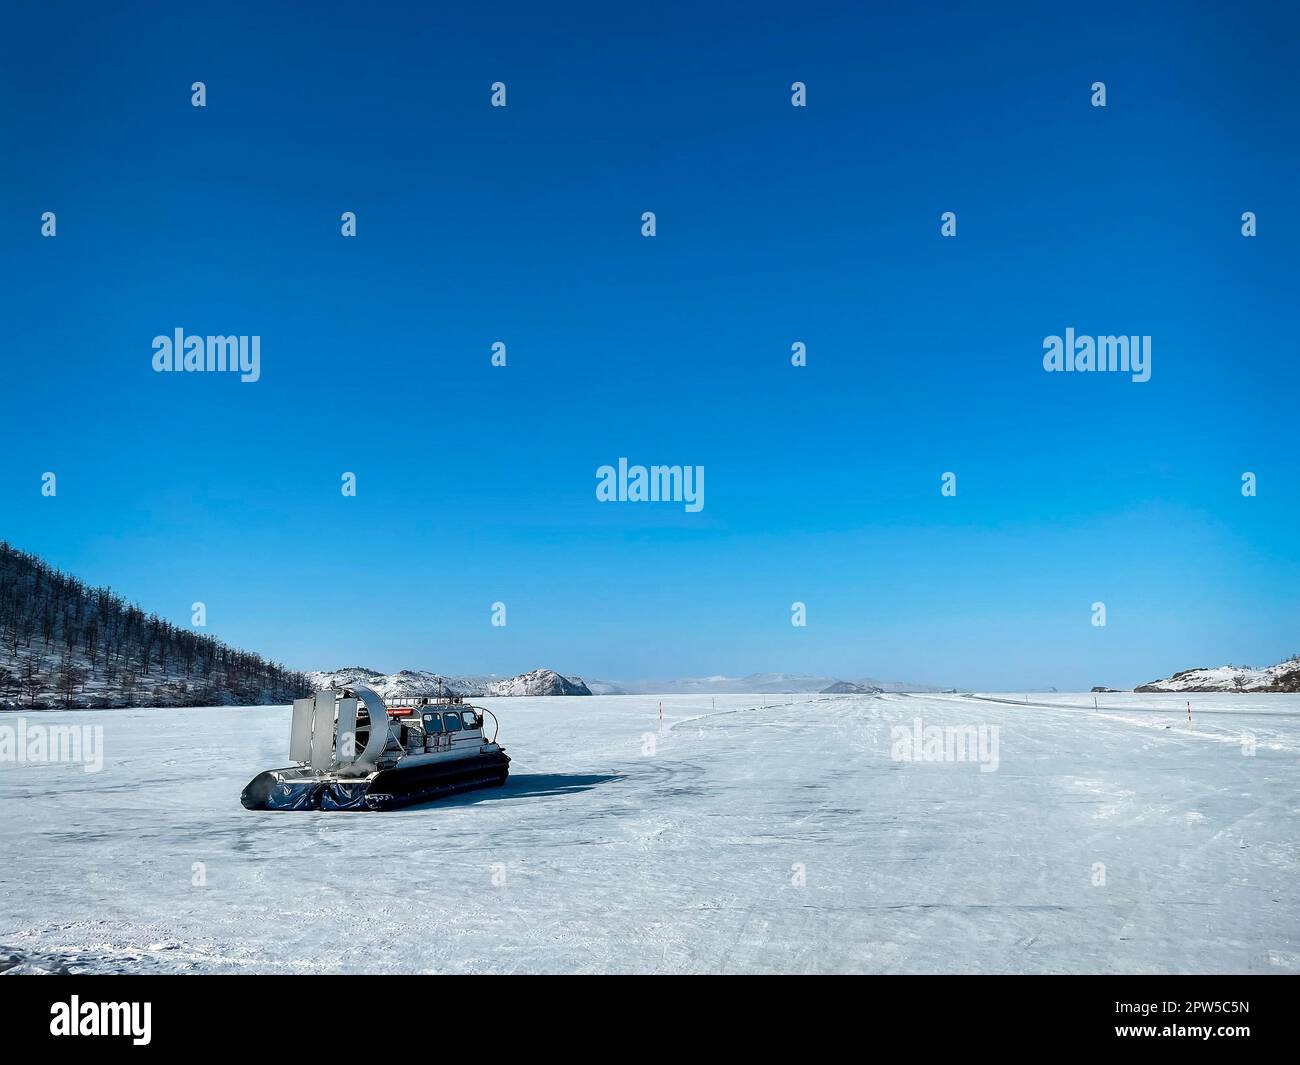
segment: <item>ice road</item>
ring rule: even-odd
[[[289,707],[27,713],[26,722],[103,725],[103,770],[62,762],[0,761],[0,970],[93,972],[1298,972],[1300,965],[1300,696],[1106,694],[1045,696],[663,696],[633,696],[488,699],[514,763],[508,785],[392,813],[252,813],[240,807],[239,791],[257,771],[286,764]],[[984,760],[954,760],[918,738],[984,728]]]

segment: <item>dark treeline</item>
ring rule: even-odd
[[[31,555],[0,541],[0,704],[43,707],[171,706],[237,704],[287,700],[311,691],[305,676],[249,652],[234,649],[213,638],[173,624],[123,600],[109,588],[92,588]]]

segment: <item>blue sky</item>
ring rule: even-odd
[[[974,687],[1130,685],[1194,665],[1271,662],[1300,649],[1296,385],[1297,16],[1282,5],[872,5],[722,6],[367,5],[270,16],[249,3],[189,14],[164,4],[98,11],[54,4],[11,11],[0,67],[0,255],[8,432],[0,461],[0,536],[183,624],[203,600],[211,633],[305,669],[349,664],[511,674],[541,665],[590,677],[627,678],[778,670],[916,679]],[[175,330],[262,337],[262,380],[152,372],[152,337]],[[1066,330],[1152,336],[1153,379],[1044,373],[1042,339]],[[595,469],[618,459],[705,467],[706,508],[596,502]],[[940,238],[941,212],[957,212],[958,237]],[[58,237],[40,237],[41,212],[57,212]],[[358,237],[341,238],[339,215],[357,212]],[[1241,472],[1258,473],[1259,496],[1241,497]],[[507,83],[508,107],[490,107],[490,84]],[[789,106],[794,80],[808,84],[808,107]],[[42,472],[58,473],[58,497],[40,496]],[[656,211],[658,235],[640,237],[641,212]],[[789,365],[794,340],[808,344],[808,367]],[[1258,213],[1259,236],[1240,236],[1245,210]],[[807,603],[807,627],[790,625],[791,602]],[[957,497],[939,495],[944,471],[958,474]],[[488,363],[496,340],[509,346],[505,369]],[[340,495],[342,472],[358,474],[356,498]],[[1107,83],[1107,107],[1089,105],[1096,80]],[[489,624],[494,601],[507,603],[507,626]],[[189,105],[196,80],[207,84],[207,107]],[[1090,624],[1093,602],[1107,604],[1106,628]]]

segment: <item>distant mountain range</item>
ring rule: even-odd
[[[366,667],[356,666],[329,672],[312,672],[306,676],[317,689],[360,682],[367,685],[383,696],[409,696],[441,693],[474,697],[503,696],[589,696],[593,694],[581,678],[563,676],[550,669],[538,669],[510,678],[490,676],[451,676],[423,670],[404,670],[391,674],[384,674]]]
[[[1138,693],[1185,692],[1300,693],[1300,656],[1294,656],[1286,661],[1264,668],[1226,665],[1218,667],[1190,669],[1175,674],[1170,678],[1150,682],[1133,689]]]
[[[755,673],[742,677],[715,676],[661,680],[619,681],[594,680],[587,683],[594,694],[780,694],[823,693],[834,687],[836,693],[908,692],[916,693],[950,691],[937,685],[900,681],[883,681],[869,678],[848,682],[831,677],[800,674],[772,673]]]
[[[387,695],[450,693],[471,696],[587,696],[595,694],[850,694],[951,692],[955,689],[926,683],[779,673],[641,680],[585,680],[540,668],[513,677],[445,675],[423,670],[403,670],[389,675],[359,665],[330,672],[301,673],[142,611],[107,588],[93,588],[0,540],[0,710],[92,707],[280,704],[319,688],[359,680]],[[1186,670],[1134,688],[1137,693],[1184,692],[1300,693],[1300,657],[1263,668],[1230,665]]]
[[[803,693],[866,694],[882,692],[938,692],[947,690],[934,685],[867,679],[849,682],[813,675],[774,673],[759,673],[741,677],[718,676],[636,681],[586,681],[576,676],[566,676],[549,669],[539,669],[511,678],[488,675],[453,675],[424,670],[403,670],[388,675],[360,665],[331,671],[307,673],[307,678],[317,689],[360,681],[386,696],[446,693],[474,697],[676,694],[718,695],[725,694],[796,694]]]

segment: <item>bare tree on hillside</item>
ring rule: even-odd
[[[22,692],[27,698],[29,707],[34,707],[36,699],[42,689],[44,679],[38,667],[36,657],[29,655],[24,661],[20,669],[20,684]]]
[[[80,693],[85,677],[85,671],[76,665],[70,654],[65,654],[62,660],[58,675],[58,693],[63,696],[64,708],[70,708],[75,697]]]

